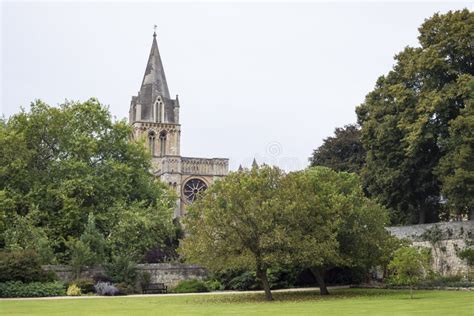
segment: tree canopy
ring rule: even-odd
[[[456,212],[468,213],[472,208],[473,195],[467,193],[471,191],[474,176],[472,165],[466,157],[473,149],[472,132],[462,130],[470,124],[472,113],[469,103],[472,98],[471,88],[474,74],[474,52],[472,48],[474,29],[474,14],[467,9],[444,14],[436,14],[424,22],[419,29],[419,37],[420,47],[407,47],[395,57],[396,64],[390,72],[378,79],[374,90],[367,95],[364,103],[357,108],[358,122],[361,126],[362,142],[367,152],[366,165],[361,172],[368,192],[391,210],[392,223],[418,223],[438,221],[440,204],[444,192],[448,204]]]
[[[323,281],[325,270],[335,267],[360,267],[366,271],[375,264],[382,263],[389,245],[389,233],[383,228],[388,219],[386,210],[375,202],[365,197],[358,176],[352,173],[338,172],[325,167],[318,167],[285,175],[278,169],[267,166],[263,166],[232,173],[216,183],[200,196],[189,209],[184,222],[189,233],[180,245],[180,251],[187,261],[200,264],[214,271],[236,268],[255,269],[269,300],[271,296],[266,273],[269,268],[280,265],[287,265],[312,269],[320,285],[322,294],[327,294],[327,289]]]
[[[287,234],[290,239],[291,256],[290,260],[293,264],[311,269],[321,288],[321,294],[328,294],[324,280],[324,275],[327,270],[336,267],[358,268],[365,272],[377,265],[386,265],[388,255],[397,245],[393,243],[393,238],[384,228],[388,221],[388,213],[385,209],[364,195],[359,177],[353,173],[339,172],[323,167],[316,167],[303,171],[290,173],[284,180],[282,186],[282,207],[286,208],[285,212],[288,225]]]
[[[220,271],[231,268],[245,268],[254,270],[261,281],[268,300],[272,299],[270,288],[267,277],[267,269],[281,260],[280,256],[285,255],[286,241],[286,234],[285,227],[279,219],[282,217],[282,210],[277,204],[280,185],[283,174],[279,169],[266,166],[260,168],[256,167],[239,172],[231,173],[224,179],[216,182],[198,199],[189,207],[184,221],[188,234],[180,246],[180,252],[188,261],[201,264],[214,271]]]
[[[318,166],[323,166],[331,168],[337,171],[342,171],[359,173],[365,163],[365,159],[366,153],[360,139],[360,130],[358,126],[351,124],[352,125],[347,125],[342,128],[335,128],[334,136],[324,139],[323,144],[315,150],[309,159],[311,167]]]
[[[33,102],[29,112],[23,111],[0,124],[0,211],[4,213],[2,220],[5,228],[21,224],[23,217],[28,217],[29,223],[40,230],[35,234],[48,238],[56,253],[61,255],[66,253],[66,240],[73,238],[78,240],[87,226],[89,214],[93,214],[95,226],[108,242],[110,252],[119,250],[113,247],[122,247],[121,239],[129,239],[131,234],[138,229],[139,233],[148,235],[147,245],[139,244],[140,250],[161,243],[164,235],[172,232],[172,211],[175,201],[175,195],[149,173],[150,158],[142,143],[131,141],[131,127],[124,121],[113,121],[107,108],[94,99],[83,102],[67,102],[55,108],[40,101]],[[0,233],[0,247],[6,247],[11,239],[4,229]],[[122,251],[132,252],[139,257],[135,250],[122,248]],[[139,213],[139,220],[128,214]]]

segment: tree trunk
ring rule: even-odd
[[[469,220],[474,221],[474,208],[473,208],[469,210],[468,217]]]
[[[426,211],[425,207],[420,207],[419,212],[419,219],[418,224],[424,224],[426,221]]]
[[[265,292],[265,297],[267,301],[272,301],[273,299],[268,280],[267,275],[267,269],[259,266],[258,265],[256,273],[262,284],[262,286]]]
[[[324,280],[324,272],[322,269],[318,268],[312,268],[311,271],[315,277],[318,284],[320,288],[320,295],[329,295],[329,292],[327,288],[326,284]]]

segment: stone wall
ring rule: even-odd
[[[159,263],[155,264],[138,264],[137,268],[139,272],[148,272],[151,276],[151,283],[163,283],[169,287],[173,287],[182,280],[193,279],[203,279],[207,277],[208,273],[205,269],[195,265],[191,265],[170,263]],[[64,265],[45,265],[43,269],[55,272],[62,281],[67,282],[72,281],[74,277],[72,269],[68,266]],[[97,275],[104,275],[104,270],[100,267],[90,267],[81,272],[81,278],[91,278]]]
[[[418,246],[430,248],[433,257],[432,266],[435,271],[443,275],[447,275],[466,274],[470,272],[470,268],[465,260],[461,260],[457,255],[457,252],[467,247],[472,247],[474,240],[474,221],[464,221],[460,222],[447,222],[396,227],[388,227],[387,230],[393,235],[399,238],[405,238],[410,240],[414,246]]]

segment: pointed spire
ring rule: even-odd
[[[165,75],[164,70],[159,51],[156,39],[156,25],[155,27],[155,31],[153,34],[153,40],[151,49],[148,61],[142,83],[141,90],[146,93],[153,91],[152,94],[154,95],[158,94],[169,99],[170,99],[169,91]],[[149,88],[146,87],[151,87],[151,89]]]
[[[252,164],[252,169],[257,169],[259,167],[255,158],[254,157]]]
[[[241,164],[240,164],[238,168],[238,172],[242,172],[243,170],[243,168]]]

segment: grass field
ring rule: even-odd
[[[387,290],[340,289],[332,291],[332,296],[322,298],[315,292],[285,292],[275,293],[275,302],[263,302],[263,294],[244,294],[176,296],[144,297],[122,297],[78,299],[18,300],[0,300],[0,315],[156,315],[303,315],[458,315],[474,316],[474,292],[460,291],[415,291],[415,299],[409,299],[409,291]]]

